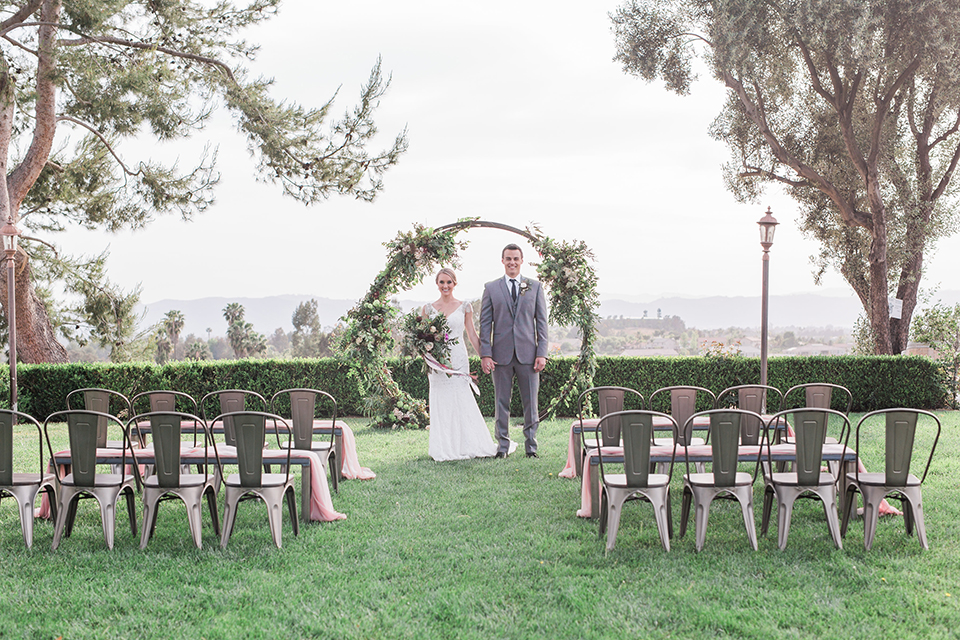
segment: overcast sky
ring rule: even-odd
[[[819,288],[814,285],[809,257],[818,248],[799,234],[793,202],[777,192],[751,206],[737,203],[722,185],[721,170],[727,151],[707,135],[708,126],[719,110],[725,93],[717,81],[702,77],[691,96],[680,97],[624,74],[616,62],[608,14],[619,5],[614,1],[492,0],[479,4],[415,0],[359,0],[351,2],[287,0],[276,19],[247,33],[247,39],[263,45],[254,69],[276,79],[274,95],[318,107],[340,89],[334,113],[351,108],[378,55],[393,81],[376,116],[384,148],[406,125],[411,148],[385,177],[385,190],[373,204],[341,198],[308,208],[282,196],[278,186],[256,183],[245,141],[224,116],[192,141],[148,150],[163,157],[179,156],[182,167],[190,166],[206,140],[219,146],[220,183],[215,205],[188,225],[175,218],[162,219],[141,232],[117,235],[77,231],[56,239],[69,251],[98,252],[110,245],[110,276],[125,289],[142,284],[142,302],[215,296],[258,297],[288,293],[357,300],[386,261],[383,243],[417,222],[438,226],[469,215],[521,227],[536,222],[551,238],[583,240],[595,251],[601,293],[651,299],[660,295],[759,295],[761,256],[756,222],[769,205],[780,222],[771,261],[771,293],[815,291],[852,295],[841,278],[832,273]],[[457,295],[463,298],[479,298],[483,283],[502,274],[499,249],[518,237],[502,231],[474,230],[460,236],[469,241]],[[960,259],[960,240],[952,239],[930,260],[926,284],[957,289],[951,278]],[[428,300],[437,293],[431,282],[403,296]]]

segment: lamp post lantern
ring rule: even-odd
[[[762,262],[762,283],[761,336],[761,361],[760,384],[767,385],[768,333],[768,309],[769,287],[769,251],[773,243],[776,226],[779,224],[768,207],[767,213],[758,221],[760,233],[760,242],[763,249]]]
[[[8,297],[7,314],[9,338],[10,397],[10,406],[15,412],[18,408],[17,384],[16,313],[15,260],[18,238],[21,232],[17,228],[12,219],[8,218],[4,225],[0,229],[0,236],[3,242],[3,248],[7,266],[7,293]]]

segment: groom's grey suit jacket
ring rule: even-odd
[[[548,316],[544,290],[538,281],[523,277],[519,278],[520,290],[516,307],[514,307],[509,289],[503,277],[485,284],[480,313],[480,357],[492,357],[495,362],[505,364],[510,362],[515,352],[520,364],[532,365],[536,357],[546,357],[548,352]]]

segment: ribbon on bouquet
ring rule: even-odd
[[[439,362],[435,357],[428,353],[424,353],[423,356],[425,361],[430,368],[436,371],[444,373],[448,375],[465,377],[469,380],[470,386],[475,395],[479,396],[479,389],[476,383],[470,375],[470,374],[451,368]]]

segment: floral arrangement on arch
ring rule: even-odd
[[[411,232],[400,232],[396,238],[384,244],[388,251],[386,266],[374,280],[368,292],[346,316],[346,327],[339,340],[341,355],[356,369],[365,401],[365,410],[373,419],[373,425],[388,428],[425,427],[429,421],[426,404],[401,390],[390,374],[384,354],[395,346],[392,334],[400,310],[389,301],[390,296],[414,286],[440,266],[460,267],[459,253],[468,243],[455,239],[459,232],[479,227],[496,228],[514,232],[528,239],[539,254],[541,261],[535,264],[539,278],[549,293],[549,320],[554,325],[577,326],[582,334],[581,351],[568,380],[543,413],[543,417],[552,415],[574,390],[582,391],[591,386],[596,364],[594,345],[599,303],[596,291],[597,278],[592,265],[593,254],[582,241],[566,242],[554,240],[546,236],[535,226],[522,230],[498,223],[469,218],[434,229],[417,223]]]

